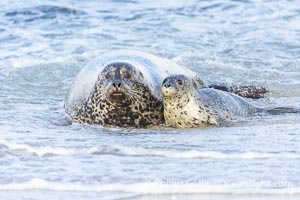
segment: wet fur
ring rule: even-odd
[[[230,93],[208,88],[199,89],[197,90],[189,79],[182,75],[172,75],[164,80],[162,88],[162,92],[164,96],[164,115],[166,124],[173,127],[184,128],[190,128],[215,125],[221,125],[225,120],[230,119],[236,116],[241,116],[251,114],[256,112],[257,108],[248,103],[240,97]],[[180,79],[181,84],[177,83]]]
[[[151,93],[151,92],[144,82],[145,81],[142,74],[134,68],[130,67],[125,70],[133,76],[132,80],[128,80],[122,79],[124,86],[123,88],[126,95],[125,99],[120,103],[116,103],[109,98],[110,83],[105,80],[105,75],[111,73],[114,69],[114,67],[106,67],[100,75],[92,93],[84,107],[79,110],[77,117],[73,119],[79,123],[98,124],[108,126],[131,127],[147,127],[153,125],[157,125],[164,123],[163,114],[163,104],[161,100],[155,98]]]

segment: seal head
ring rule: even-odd
[[[164,100],[169,99],[175,98],[179,101],[181,101],[184,99],[185,99],[190,96],[193,91],[197,86],[197,83],[196,83],[185,76],[180,74],[178,75],[173,75],[166,78],[164,80],[162,84],[161,91],[164,97]]]
[[[122,62],[117,62],[115,63],[111,63],[106,66],[100,75],[99,78],[98,88],[100,93],[104,94],[105,98],[109,99],[113,103],[118,104],[122,104],[140,95],[139,93],[131,91],[133,90],[131,89],[138,85],[143,84],[143,77],[142,73],[137,70],[130,64]]]
[[[98,124],[102,124],[106,126],[135,127],[146,127],[152,125],[157,125],[163,121],[162,108],[162,101],[151,95],[151,91],[141,71],[131,64],[126,62],[112,62],[107,64],[99,75],[94,88],[87,102],[75,120],[81,123]]]

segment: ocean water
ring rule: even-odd
[[[197,72],[208,83],[224,83],[230,85],[265,85],[271,90],[265,99],[251,100],[256,105],[268,107],[285,106],[300,108],[300,5],[298,1],[271,0],[201,1],[182,0],[178,1],[122,0],[43,0],[6,0],[0,2],[0,199],[7,199],[212,199],[300,199],[300,114],[294,114],[254,116],[235,120],[226,127],[181,130],[171,129],[158,129],[154,130],[110,128],[67,123],[64,107],[64,100],[71,84],[79,70],[90,60],[105,52],[116,49],[135,49],[168,58]]]

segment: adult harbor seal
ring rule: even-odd
[[[193,86],[193,81],[183,75],[171,75],[164,80],[162,86],[161,91],[164,97],[164,115],[166,124],[173,127],[182,128],[190,128],[213,125],[221,125],[226,119],[230,119],[236,116],[243,116],[255,113],[262,110],[249,103],[242,98],[234,94],[209,88],[198,89]]]
[[[178,73],[183,74],[187,77],[192,80],[195,87],[199,88],[206,87],[197,74],[190,70],[180,66],[170,60],[158,57],[148,53],[130,50],[118,50],[104,54],[88,63],[79,73],[76,78],[71,87],[65,102],[65,109],[73,121],[81,123],[96,124],[107,126],[130,127],[147,127],[164,123],[163,108],[163,98],[160,89],[163,79],[171,74]]]

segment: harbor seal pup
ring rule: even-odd
[[[164,80],[162,86],[161,91],[164,97],[164,116],[166,124],[167,125],[178,128],[190,128],[213,125],[218,126],[224,123],[228,119],[230,119],[236,116],[243,116],[255,113],[261,111],[261,109],[256,107],[237,95],[209,88],[198,89],[194,87],[192,80],[183,75],[171,75]]]

